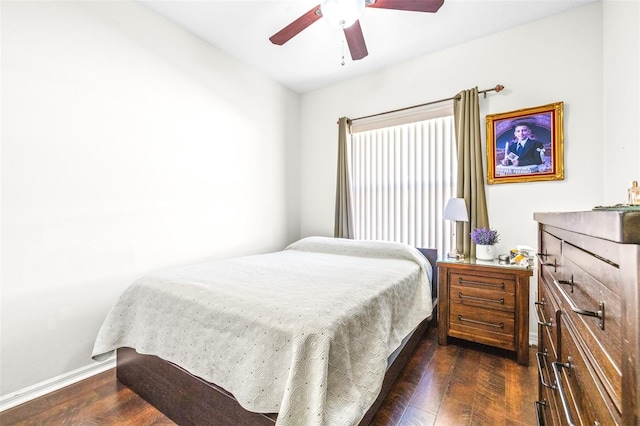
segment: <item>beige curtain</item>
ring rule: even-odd
[[[338,122],[338,156],[335,211],[334,237],[341,238],[348,238],[353,239],[354,235],[353,228],[352,210],[351,193],[349,175],[349,167],[347,147],[347,139],[350,134],[351,120],[345,117],[341,117]]]
[[[470,233],[473,228],[489,227],[484,182],[484,174],[482,162],[484,154],[481,146],[478,87],[460,92],[454,101],[454,115],[456,131],[458,164],[457,191],[457,197],[465,199],[469,214],[469,222],[457,222],[456,237],[456,243],[457,249],[469,257],[475,257],[475,246],[470,239]]]

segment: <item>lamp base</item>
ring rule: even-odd
[[[465,255],[456,249],[451,251],[447,254],[447,257],[448,259],[463,260]]]

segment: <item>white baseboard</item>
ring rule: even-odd
[[[80,381],[115,367],[116,365],[116,359],[114,355],[112,358],[86,366],[64,374],[17,391],[0,397],[0,412],[32,400]]]
[[[538,336],[537,329],[535,330],[530,330],[529,337],[529,345],[532,346],[537,346],[538,344]]]

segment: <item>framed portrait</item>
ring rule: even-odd
[[[487,152],[487,184],[558,180],[564,180],[563,149],[563,101],[546,105],[486,116]]]

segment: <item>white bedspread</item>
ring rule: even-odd
[[[397,347],[403,338],[431,313],[431,267],[416,249],[404,244],[311,237],[294,243],[281,252],[219,261],[163,271],[140,279],[127,289],[109,313],[97,337],[93,352],[94,359],[103,359],[119,347],[131,347],[143,354],[152,354],[179,365],[190,372],[231,392],[243,407],[251,411],[268,413],[279,412],[277,425],[356,425],[378,395],[387,365],[387,358]]]

